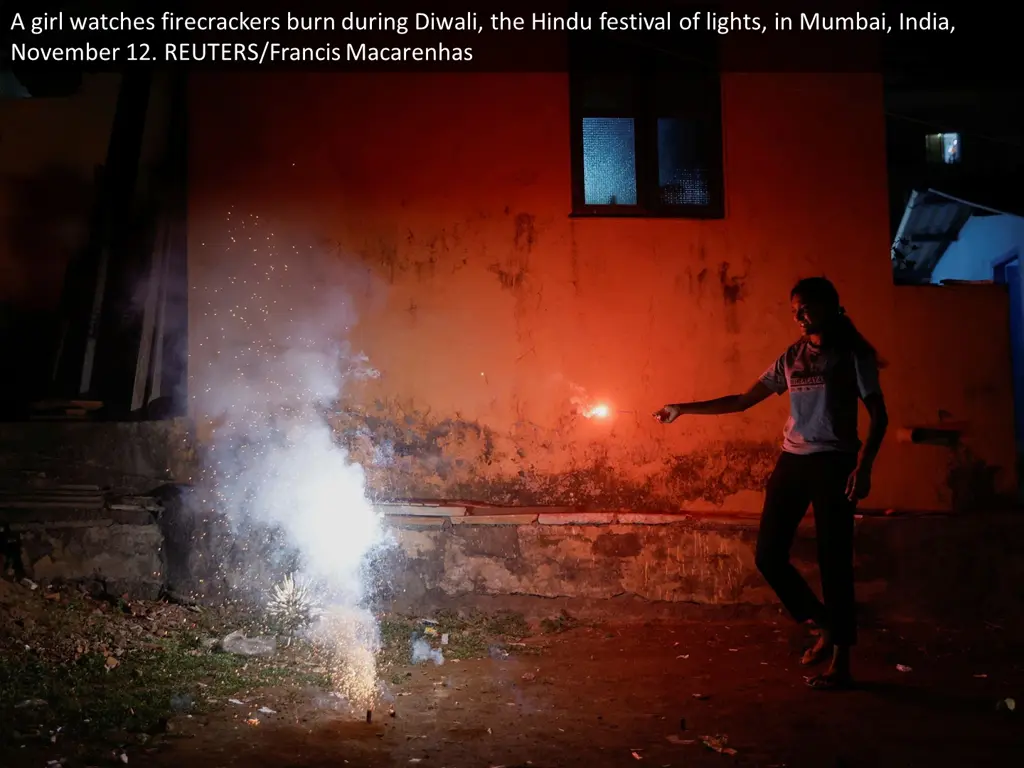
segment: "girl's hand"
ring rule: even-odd
[[[669,424],[676,420],[682,413],[682,409],[679,405],[669,404],[653,414],[654,418],[662,424]]]
[[[865,498],[869,495],[871,488],[871,470],[870,466],[859,464],[850,476],[847,483],[846,494],[849,500],[855,503]]]

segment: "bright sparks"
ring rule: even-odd
[[[583,412],[584,417],[589,419],[592,418],[604,419],[609,417],[611,413],[609,406],[604,404],[597,404],[587,408]]]
[[[265,221],[253,217],[228,217],[229,235],[217,259],[236,273],[203,275],[202,286],[208,300],[203,310],[216,333],[203,340],[205,367],[196,367],[197,410],[218,427],[208,479],[214,505],[231,524],[237,558],[227,579],[247,597],[262,599],[270,617],[296,631],[303,627],[327,659],[337,691],[359,708],[371,708],[377,682],[378,624],[367,603],[375,576],[367,568],[370,557],[387,543],[381,515],[367,499],[363,471],[340,445],[328,419],[348,379],[376,376],[360,355],[353,354],[344,340],[355,319],[349,295],[354,281],[341,272],[342,260],[318,247],[296,244],[272,231]]]

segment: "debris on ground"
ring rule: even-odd
[[[43,583],[31,586],[0,577],[0,715],[0,722],[12,723],[18,733],[40,730],[39,739],[46,733],[75,737],[108,731],[132,732],[136,741],[151,733],[163,733],[172,715],[202,712],[234,695],[273,683],[329,684],[329,673],[308,645],[277,656],[274,661],[213,651],[221,636],[253,620],[230,606],[195,611],[166,600],[132,600],[105,592],[100,584]]]
[[[217,648],[224,652],[244,656],[269,656],[274,654],[278,648],[276,638],[268,636],[249,637],[239,631],[235,631],[222,638]]]
[[[31,708],[46,707],[48,703],[46,700],[36,698],[34,699],[26,699],[15,705],[15,709],[26,709]]]
[[[701,742],[708,748],[721,754],[734,755],[738,754],[736,750],[727,746],[728,742],[728,736],[724,734],[716,734],[718,735],[704,736],[700,737]]]
[[[580,626],[580,622],[569,614],[566,610],[562,610],[559,615],[553,618],[546,618],[541,621],[541,627],[542,631],[548,634],[557,634],[565,632]]]
[[[673,734],[666,737],[667,741],[673,744],[680,745],[692,745],[697,742],[693,739],[683,739],[677,735]]]
[[[915,683],[899,695],[855,696],[850,701],[864,725],[880,734],[877,745],[835,725],[849,721],[850,710],[805,693],[791,666],[795,648],[772,640],[772,625],[751,624],[752,638],[721,632],[717,647],[699,651],[718,625],[695,621],[677,628],[674,638],[661,624],[622,631],[608,643],[605,625],[556,636],[531,635],[523,647],[493,632],[492,618],[438,617],[440,634],[451,633],[449,647],[424,634],[416,616],[382,618],[383,657],[397,660],[392,668],[382,663],[372,726],[359,722],[366,710],[326,688],[281,677],[268,684],[246,677],[251,671],[292,664],[292,651],[282,648],[268,660],[213,653],[203,643],[238,629],[250,635],[264,634],[257,625],[208,622],[218,608],[197,615],[168,605],[132,601],[135,611],[170,610],[178,617],[166,625],[167,634],[136,641],[133,628],[115,669],[104,671],[105,656],[90,653],[57,673],[78,678],[84,665],[93,674],[76,695],[77,715],[52,716],[64,706],[51,684],[0,689],[0,721],[20,726],[10,742],[26,759],[10,768],[41,768],[49,758],[67,757],[67,766],[121,766],[117,751],[125,748],[131,766],[170,768],[181,765],[294,764],[296,747],[301,744],[303,765],[340,765],[339,743],[343,738],[361,751],[351,763],[400,765],[415,757],[421,766],[484,766],[505,762],[511,767],[569,765],[642,762],[652,768],[700,764],[781,766],[794,757],[792,745],[799,743],[800,764],[838,768],[837,754],[847,753],[853,766],[884,750],[893,763],[975,764],[977,754],[1020,747],[1019,717],[1005,703],[1022,685],[1016,644],[976,647],[958,638],[958,648],[971,649],[947,663],[915,664],[914,675],[896,676],[895,683]],[[866,642],[861,668],[864,678],[891,685],[896,659],[919,660],[913,641],[898,645],[894,634],[891,643]],[[409,666],[410,637],[430,639],[448,655],[465,654],[465,663],[445,670]],[[34,592],[9,580],[9,585],[40,611],[37,622],[63,614],[70,599],[65,591],[59,604],[44,599],[47,583]],[[101,640],[112,650],[121,627],[149,626],[147,620],[106,606],[102,618],[112,628]],[[684,678],[665,679],[671,658],[689,646],[700,667]],[[164,709],[164,729],[149,730],[139,708],[149,699]],[[495,644],[514,652],[512,661],[492,661],[487,650]],[[751,660],[737,667],[729,647],[750,648]],[[115,711],[123,718],[112,723],[79,725]],[[383,715],[403,695],[403,719]],[[941,707],[914,706],[925,695],[938,695]],[[62,730],[55,745],[49,741],[61,724],[79,729],[75,737]],[[191,696],[195,709],[172,718],[168,704],[185,709]],[[713,741],[715,733],[736,733],[737,742]],[[982,665],[993,682],[970,681]],[[514,713],[514,727],[495,726],[507,712]],[[25,630],[0,622],[0,637]],[[933,638],[933,627],[911,625],[922,637]],[[49,702],[15,711],[16,704],[32,699]],[[85,599],[83,612],[87,620],[98,603]],[[142,642],[156,643],[162,650],[146,650]],[[542,647],[544,657],[524,658]],[[522,682],[533,672],[537,682]]]

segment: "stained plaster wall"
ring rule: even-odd
[[[776,607],[777,599],[755,567],[756,519],[732,515],[721,517],[669,515],[542,513],[505,520],[452,517],[448,523],[424,518],[393,518],[394,548],[390,599],[397,608],[420,612],[441,607],[514,607],[551,616],[560,607],[574,614],[619,619],[635,616],[681,615],[680,604],[716,606]],[[857,595],[862,617],[923,618],[949,622],[953,617],[1016,622],[1021,596],[1014,586],[1023,564],[1012,542],[1019,540],[1020,515],[951,516],[920,515],[904,517],[865,517],[856,521],[856,569]],[[818,583],[813,525],[804,525],[799,532],[792,553],[794,565],[814,584]]]
[[[788,403],[779,397],[746,414],[659,426],[647,415],[663,402],[714,397],[748,387],[795,337],[787,291],[799,277],[825,273],[837,283],[850,314],[891,363],[883,376],[894,428],[936,422],[941,412],[968,423],[981,475],[1004,491],[1012,487],[1013,439],[1008,414],[1011,401],[1005,295],[974,287],[933,292],[891,285],[881,82],[875,75],[807,74],[727,74],[722,79],[727,216],[723,221],[571,219],[567,79],[561,74],[422,75],[204,74],[192,79],[189,243],[191,394],[204,392],[203,365],[246,339],[221,340],[219,321],[198,296],[229,271],[245,279],[245,259],[232,255],[230,217],[259,216],[282,242],[316,240],[318,259],[343,262],[350,277],[344,286],[358,319],[344,335],[381,375],[349,386],[334,425],[366,472],[375,498],[465,498],[494,503],[695,511],[755,511],[775,456]],[[883,449],[868,506],[942,510],[952,505],[949,451],[890,440]],[[617,412],[605,423],[581,418],[578,405],[602,400]],[[216,435],[216,416],[196,404],[193,410],[204,443]],[[302,292],[273,298],[302,304]]]

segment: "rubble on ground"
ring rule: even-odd
[[[16,650],[30,650],[39,660],[58,665],[70,664],[92,653],[116,659],[133,650],[155,650],[162,639],[198,628],[196,612],[186,607],[162,601],[132,601],[97,590],[90,590],[84,585],[71,586],[43,585],[38,588],[0,579],[0,653]]]

